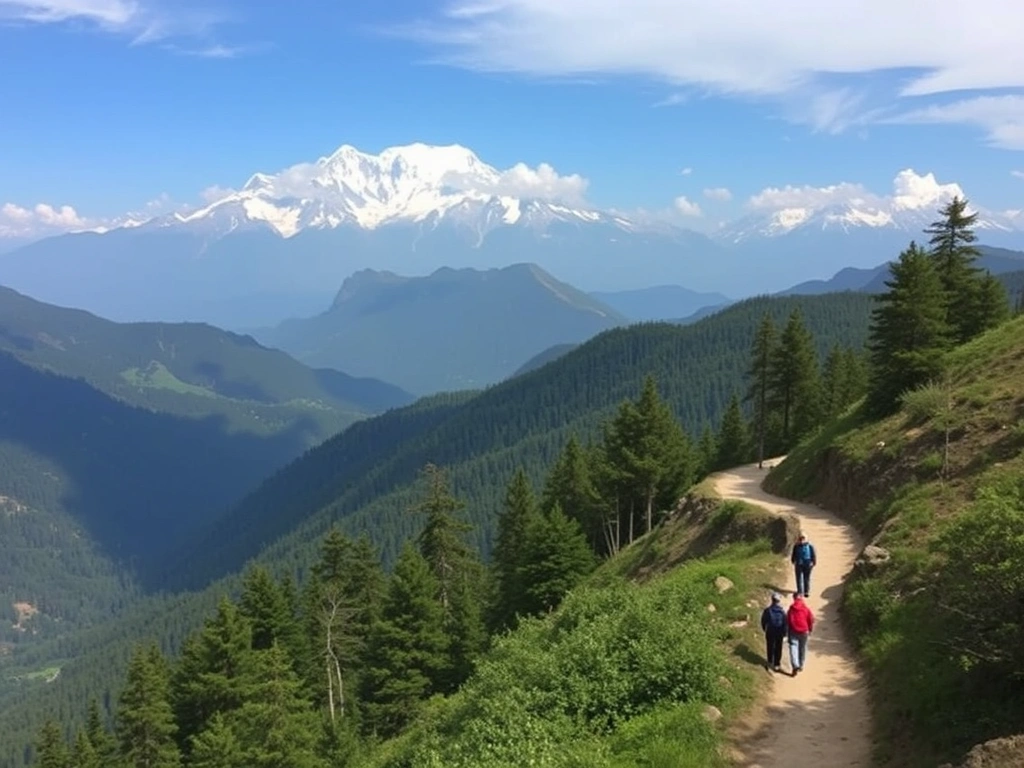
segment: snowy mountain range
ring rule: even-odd
[[[85,231],[43,239],[0,254],[0,283],[49,302],[86,308],[116,320],[203,320],[235,328],[275,324],[285,317],[314,314],[350,273],[367,268],[424,276],[440,267],[489,269],[528,260],[584,290],[621,290],[667,283],[736,296],[779,290],[800,281],[830,275],[843,266],[873,266],[893,256],[934,219],[939,206],[964,190],[906,169],[895,178],[893,196],[879,197],[851,184],[816,190],[770,189],[751,200],[752,214],[706,236],[666,221],[643,220],[593,208],[584,201],[585,181],[577,176],[560,176],[547,165],[532,169],[520,164],[503,171],[490,166],[465,147],[410,144],[370,155],[345,144],[331,155],[272,174],[256,173],[240,188],[211,192],[204,207],[155,217],[130,217]],[[1024,212],[997,214],[982,210],[978,230],[983,242],[1010,247],[1024,246]]]

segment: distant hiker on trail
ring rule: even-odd
[[[803,600],[801,594],[795,593],[793,602],[787,612],[788,635],[792,675],[796,676],[803,668],[806,660],[808,637],[813,632],[814,622],[814,617],[813,613]]]
[[[806,538],[805,534],[800,534],[798,540],[792,549],[791,561],[795,568],[796,584],[796,594],[801,594],[805,597],[809,597],[810,589],[811,570],[816,564],[816,555],[814,547]]]
[[[764,609],[761,618],[761,627],[765,635],[767,652],[766,654],[768,667],[776,672],[781,672],[781,660],[784,640],[787,634],[788,620],[786,611],[781,605],[781,596],[777,593],[773,593],[771,597],[771,605]]]

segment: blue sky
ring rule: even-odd
[[[742,215],[762,190],[792,186],[791,197],[833,184],[889,196],[896,174],[905,167],[961,186],[977,204],[995,211],[1024,209],[1024,8],[1018,0],[975,0],[970,16],[957,4],[940,2],[923,15],[918,0],[776,0],[767,14],[763,0],[712,2],[649,0],[391,0],[385,3],[209,0],[0,0],[0,105],[0,223],[17,216],[26,227],[104,220],[132,211],[199,203],[204,188],[239,186],[255,170],[270,172],[329,153],[344,142],[370,152],[410,142],[461,143],[498,168],[549,163],[560,173],[586,177],[588,201],[596,206],[672,214],[693,224]]]

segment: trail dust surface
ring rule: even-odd
[[[871,723],[866,682],[855,661],[853,651],[844,636],[838,613],[844,579],[862,548],[860,538],[850,526],[818,507],[773,496],[760,487],[767,472],[753,464],[717,474],[713,479],[722,498],[747,501],[779,514],[793,514],[799,519],[802,531],[815,548],[818,564],[812,571],[808,604],[815,616],[815,628],[809,639],[805,668],[795,677],[791,676],[788,644],[784,645],[782,673],[764,672],[774,677],[765,712],[740,733],[733,757],[737,765],[752,768],[868,768],[872,763]],[[786,583],[771,585],[783,593],[783,605],[788,607],[797,583],[787,555]],[[763,646],[754,650],[764,656]]]

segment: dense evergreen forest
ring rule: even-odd
[[[477,560],[497,559],[500,551],[500,514],[510,479],[520,467],[524,481],[536,484],[550,473],[577,477],[581,467],[595,468],[593,488],[585,494],[595,502],[581,507],[578,496],[562,512],[566,523],[579,526],[590,549],[601,556],[609,555],[652,526],[684,485],[707,470],[755,455],[755,432],[780,447],[829,414],[829,391],[856,396],[856,385],[837,385],[838,380],[857,382],[858,351],[866,337],[871,298],[856,293],[831,296],[751,299],[692,326],[648,324],[607,332],[557,361],[483,392],[436,396],[355,425],[276,474],[190,549],[193,554],[164,572],[167,586],[207,588],[196,595],[146,597],[123,621],[14,656],[7,664],[25,677],[2,697],[3,744],[28,744],[47,715],[70,727],[83,721],[85,700],[95,698],[111,710],[135,640],[158,638],[162,654],[174,656],[187,636],[216,609],[220,594],[238,594],[241,585],[236,574],[256,555],[276,580],[307,586],[325,535],[335,524],[346,536],[368,535],[386,571],[398,566],[407,542],[420,535],[423,517],[408,513],[422,494],[416,478],[426,464],[444,465],[454,494],[465,503],[466,545]],[[657,490],[662,478],[649,459],[632,468],[633,475],[602,472],[609,462],[625,461],[636,452],[622,448],[649,423],[667,425],[677,473],[669,490]],[[761,430],[750,392],[756,381],[754,350],[758,325],[779,327],[769,346],[768,396]],[[797,391],[813,411],[790,409],[788,434],[785,404]],[[57,664],[60,676],[44,686],[36,677]],[[642,386],[648,373],[657,377],[657,398]],[[7,764],[21,765],[20,748],[12,745]],[[842,361],[831,374],[827,360]],[[796,363],[798,375],[784,373]]]
[[[289,573],[278,584],[262,566],[249,566],[236,605],[222,598],[213,617],[186,638],[179,660],[170,667],[156,644],[135,647],[112,715],[115,736],[108,735],[98,704],[77,730],[69,753],[66,735],[52,718],[43,726],[36,744],[38,763],[49,766],[194,766],[359,765],[377,741],[398,735],[415,720],[429,697],[454,694],[471,675],[492,634],[513,628],[529,617],[550,613],[594,568],[598,558],[610,557],[656,527],[695,479],[750,450],[748,440],[738,440],[730,421],[737,399],[727,412],[718,435],[694,446],[659,393],[655,379],[648,375],[637,398],[626,400],[600,425],[599,438],[586,448],[572,435],[548,472],[539,499],[521,467],[510,477],[496,522],[496,541],[489,569],[464,536],[473,527],[459,518],[465,503],[452,495],[445,472],[431,463],[422,469],[407,515],[419,531],[404,542],[389,578],[368,538],[353,541],[335,529],[329,531],[299,593]],[[766,418],[786,424],[789,390],[796,385],[805,399],[825,390],[809,333],[795,309],[777,345],[771,346]],[[649,669],[633,670],[639,692],[655,701],[689,676],[685,665],[661,677]],[[710,683],[713,665],[689,670]],[[841,409],[863,394],[851,388]],[[801,365],[805,354],[810,366],[798,375],[788,371]],[[594,711],[596,721],[612,717],[612,712]],[[637,700],[630,714],[644,712]]]

